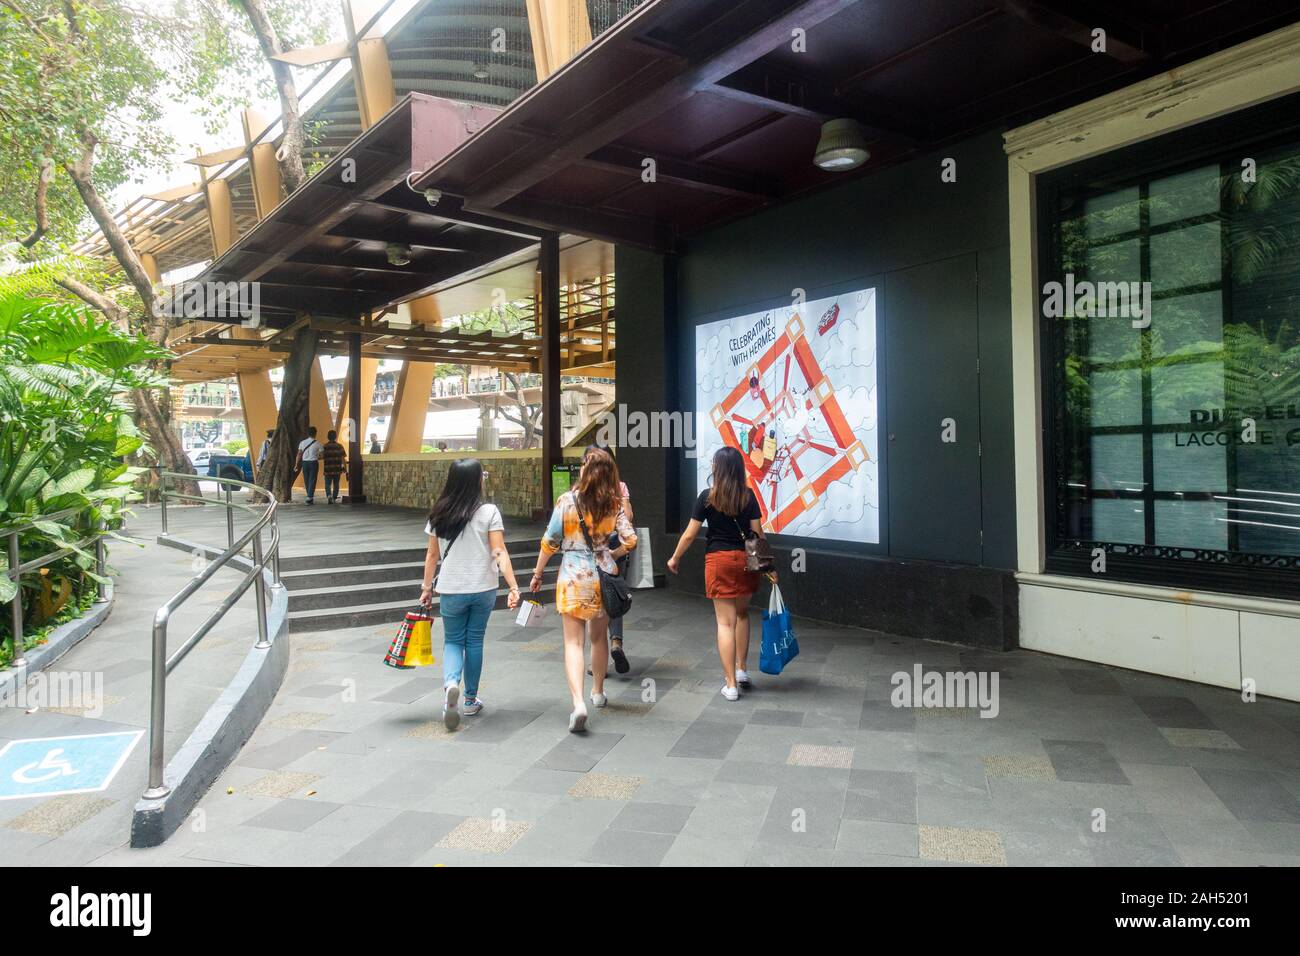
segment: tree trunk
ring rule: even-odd
[[[295,474],[294,467],[298,443],[307,436],[309,420],[309,390],[312,366],[315,360],[318,332],[307,325],[297,331],[290,354],[284,365],[284,374],[276,426],[266,461],[258,475],[258,484],[267,489],[279,502],[290,501]]]
[[[20,241],[24,247],[31,248],[45,235],[49,227],[47,204],[47,197],[48,187],[54,168],[53,160],[48,155],[43,158],[38,176],[34,204],[35,209],[34,213],[35,223],[33,230],[29,235]]]
[[[542,429],[537,426],[541,410],[540,406],[530,405],[526,400],[520,377],[512,373],[505,373],[505,377],[514,390],[513,397],[517,406],[517,418],[507,408],[501,408],[501,412],[508,420],[520,425],[523,430],[522,449],[534,448],[534,441],[540,438]]]
[[[194,475],[194,468],[184,451],[179,438],[170,426],[170,416],[158,402],[154,392],[137,388],[131,393],[143,427],[148,435],[160,462],[166,465],[164,470]],[[197,496],[201,494],[196,480],[173,481],[172,489],[180,493]],[[184,471],[169,464],[174,461],[184,462]]]
[[[166,346],[169,325],[153,285],[142,264],[99,194],[93,180],[94,152],[98,141],[92,132],[82,131],[83,151],[78,160],[65,166],[87,208],[99,227],[119,264],[142,301],[145,310],[144,327],[150,338],[161,346]]]
[[[239,4],[245,12],[274,76],[281,104],[281,121],[284,132],[282,141],[276,155],[286,192],[290,195],[301,186],[306,177],[301,157],[306,139],[292,68],[287,64],[272,58],[284,51],[275,28],[268,15],[263,0],[239,0]]]
[[[170,416],[164,406],[159,404],[153,392],[136,388],[131,394],[140,424],[148,437],[159,462],[164,465],[164,470],[194,476],[195,470],[170,423]],[[116,324],[129,329],[128,312],[107,296],[71,277],[56,278],[57,283],[103,313]],[[181,480],[173,488],[180,493],[196,496],[202,494],[196,480]]]

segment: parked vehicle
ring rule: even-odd
[[[201,475],[206,474],[212,454],[224,454],[224,449],[217,447],[196,447],[188,450],[187,454],[196,472]]]
[[[200,471],[201,475],[206,473],[207,477],[233,479],[251,483],[253,479],[253,470],[250,456],[246,453],[242,455],[232,455],[224,452],[211,454],[205,471]]]

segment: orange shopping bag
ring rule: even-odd
[[[431,624],[434,619],[432,609],[420,607],[407,612],[403,621],[384,658],[384,663],[389,666],[402,669],[431,665],[435,663],[432,650]]]

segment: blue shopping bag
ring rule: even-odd
[[[765,674],[779,675],[787,664],[798,655],[799,649],[792,627],[789,613],[784,603],[778,587],[774,583],[769,601],[769,606],[763,615],[762,632],[760,648],[760,671]]]

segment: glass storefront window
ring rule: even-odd
[[[1300,225],[1300,141],[1299,137],[1246,152],[1240,148],[1158,167],[1160,152],[1147,147],[1145,173],[1133,176],[1134,162],[1094,163],[1087,171],[1059,175],[1039,192],[1047,218],[1042,234],[1043,325],[1047,448],[1049,571],[1095,572],[1092,559],[1100,552],[1117,559],[1121,577],[1218,589],[1282,593],[1300,582]],[[1266,570],[1267,587],[1249,586],[1250,569]]]

